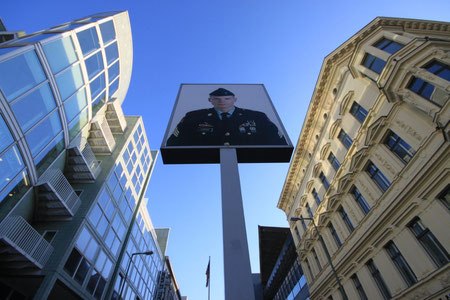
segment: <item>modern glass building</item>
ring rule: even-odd
[[[151,222],[144,197],[158,152],[150,150],[142,119],[135,116],[124,116],[121,105],[125,98],[130,80],[133,55],[130,23],[127,11],[97,14],[21,37],[7,38],[0,45],[0,299],[119,299],[121,293],[123,299],[153,299],[157,293],[159,275],[166,267],[164,254],[158,244],[156,233]]]

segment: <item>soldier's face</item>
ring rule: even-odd
[[[209,103],[210,101],[216,109],[222,112],[227,112],[233,108],[235,103],[237,100],[237,98],[233,96],[213,96],[208,99]]]

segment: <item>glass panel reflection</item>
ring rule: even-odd
[[[116,80],[116,81],[112,83],[109,87],[109,92],[110,98],[112,97],[114,93],[118,90],[119,83],[119,79]]]
[[[62,132],[61,134],[50,143],[45,150],[40,153],[34,160],[34,161],[38,175],[39,176],[43,174],[51,164],[64,149],[65,148],[64,141],[64,137]]]
[[[93,99],[103,91],[104,88],[105,90],[105,74],[103,73],[90,83],[91,94],[91,98]]]
[[[96,75],[102,71],[104,67],[103,64],[102,52],[100,51],[99,51],[90,57],[85,61],[89,79],[92,79]]]
[[[86,124],[87,124],[88,120],[88,113],[87,109],[80,113],[80,114],[69,126],[69,140],[72,141]]]
[[[118,51],[117,42],[112,43],[112,44],[105,48],[105,51],[107,62],[108,65],[119,57]]]
[[[114,25],[113,21],[107,21],[107,22],[100,24],[100,28],[102,36],[103,42],[105,44],[115,39],[115,34]]]
[[[12,137],[11,133],[2,116],[0,114],[0,153],[5,149],[11,144],[12,144],[14,140]]]
[[[18,96],[29,90],[46,79],[44,72],[35,52],[36,51],[29,51],[0,63],[0,88],[9,102]]]
[[[79,63],[66,70],[62,73],[56,77],[57,84],[61,95],[62,100],[66,99],[82,86],[84,83]]]
[[[85,56],[90,53],[97,49],[99,49],[99,42],[96,29],[95,27],[92,27],[88,29],[77,33],[77,35],[81,48],[83,55]]]
[[[24,167],[22,159],[17,146],[13,146],[3,154],[0,158],[0,190],[2,190]]]
[[[53,95],[51,91],[48,83],[39,88],[35,90],[12,105],[12,109],[24,133],[29,129],[52,110],[56,107],[55,101]]]
[[[67,118],[67,122],[71,122],[74,118],[77,114],[78,115],[81,110],[87,105],[87,101],[85,89],[83,88],[65,102],[64,105],[65,113]]]
[[[57,109],[54,112],[38,125],[34,128],[26,135],[26,139],[28,143],[30,149],[34,158],[62,129],[60,118]]]
[[[52,70],[55,74],[67,67],[76,61],[77,61],[77,56],[73,44],[72,40],[70,36],[63,38],[44,45],[43,46],[44,51],[50,64]]]
[[[108,68],[109,82],[110,84],[119,74],[119,61],[117,61],[117,62]]]

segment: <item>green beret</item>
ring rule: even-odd
[[[223,88],[220,88],[214,91],[209,94],[211,96],[235,96],[235,94],[228,90]]]

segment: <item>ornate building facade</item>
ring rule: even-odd
[[[286,213],[312,299],[446,299],[450,293],[450,241],[448,231],[450,224],[450,147],[450,103],[450,24],[445,22],[390,18],[376,18],[325,58],[277,207]]]

